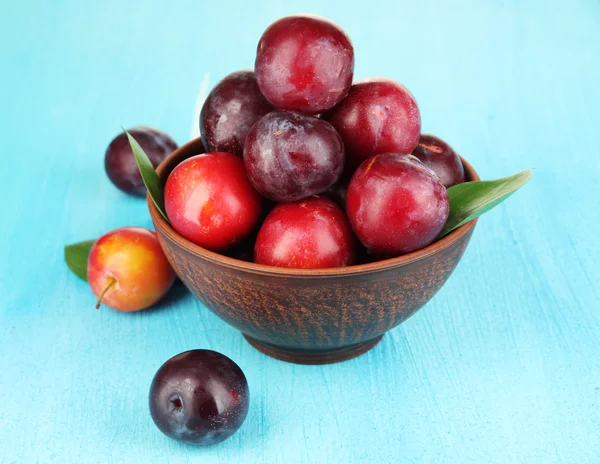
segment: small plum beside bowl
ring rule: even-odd
[[[322,364],[343,361],[364,353],[375,346],[385,333],[407,319],[430,300],[447,280],[460,260],[469,242],[477,221],[473,220],[423,249],[395,258],[348,267],[315,270],[280,268],[242,261],[207,250],[183,238],[166,222],[148,196],[147,202],[159,241],[175,272],[204,305],[229,324],[241,331],[250,344],[263,353],[281,360],[305,364]],[[163,185],[169,174],[181,161],[204,151],[201,140],[196,139],[176,150],[160,164],[157,171]],[[478,173],[463,159],[467,180],[479,180]]]

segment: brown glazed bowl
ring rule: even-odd
[[[250,344],[260,351],[272,357],[291,362],[307,364],[324,364],[346,360],[364,353],[376,345],[385,333],[407,319],[430,300],[447,280],[463,255],[477,222],[472,221],[425,248],[396,258],[371,263],[340,268],[314,270],[279,268],[242,261],[209,251],[180,236],[162,217],[148,196],[148,205],[159,241],[176,273],[204,305],[229,324],[241,331]],[[174,151],[156,170],[163,184],[175,166],[185,159],[204,151],[201,140],[197,139]],[[463,159],[467,180],[479,180],[478,174]]]

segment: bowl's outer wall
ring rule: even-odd
[[[227,322],[244,333],[262,341],[278,346],[299,349],[317,349],[338,348],[369,340],[384,333],[405,320],[424,305],[443,285],[458,263],[470,239],[472,231],[452,246],[426,258],[403,266],[370,273],[335,277],[290,277],[262,275],[231,268],[208,260],[180,247],[167,236],[159,232],[158,236],[170,262],[178,275],[190,290],[210,309]]]
[[[404,321],[429,301],[447,280],[461,258],[473,232],[472,228],[449,246],[418,260],[390,268],[363,273],[338,276],[297,276],[267,275],[225,265],[194,252],[178,243],[176,236],[151,208],[152,217],[157,235],[169,261],[177,274],[189,289],[212,311],[234,327],[255,339],[281,347],[304,350],[318,350],[340,348],[373,339]],[[181,148],[158,169],[163,182],[174,167],[184,159],[204,151],[196,141]]]

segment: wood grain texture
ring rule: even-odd
[[[600,4],[595,0],[556,1],[374,1],[230,2],[179,1],[166,3],[110,0],[94,5],[73,0],[27,1],[5,4],[0,19],[0,78],[2,169],[5,196],[0,247],[0,463],[129,463],[133,462],[206,463],[562,463],[597,464],[600,460],[600,289],[598,195],[600,180],[600,105],[598,53],[600,42]],[[483,178],[497,178],[533,166],[534,179],[506,203],[482,217],[465,256],[447,284],[425,308],[392,332],[366,355],[344,363],[324,366],[299,366],[276,361],[261,354],[180,287],[159,308],[135,315],[93,309],[94,298],[84,283],[68,272],[62,260],[62,245],[98,236],[109,229],[127,225],[152,226],[144,201],[126,197],[110,184],[102,169],[105,146],[124,127],[147,123],[163,128],[181,144],[187,140],[198,89],[208,71],[213,83],[233,70],[252,66],[255,45],[263,29],[276,17],[301,10],[328,16],[343,26],[355,42],[357,78],[383,74],[407,85],[420,104],[424,131],[441,136],[474,165]],[[248,376],[252,401],[246,424],[230,440],[210,449],[194,449],[170,441],[155,428],[148,413],[147,394],[154,371],[172,355],[191,348],[211,348],[232,357]]]

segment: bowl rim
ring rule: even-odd
[[[360,274],[368,274],[404,266],[422,260],[439,253],[455,244],[470,233],[476,225],[478,218],[472,220],[440,239],[421,249],[407,254],[370,263],[334,268],[310,269],[288,268],[278,267],[239,260],[214,252],[195,244],[177,233],[158,211],[148,193],[146,199],[152,220],[156,230],[160,229],[163,236],[179,247],[198,257],[224,267],[253,274],[293,278],[297,277],[308,278],[341,277]],[[162,172],[172,159],[177,157],[184,151],[193,151],[197,148],[203,150],[197,154],[203,154],[204,150],[201,139],[197,138],[179,147],[166,157],[157,168],[157,173],[162,182]],[[465,170],[466,178],[473,182],[481,179],[474,169],[464,158],[460,157]]]

